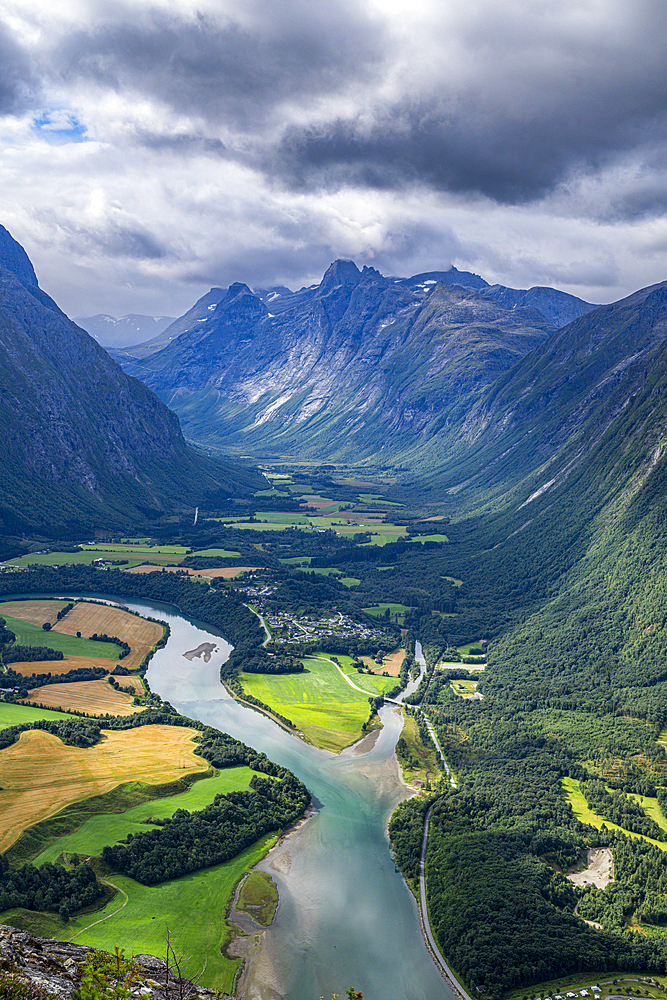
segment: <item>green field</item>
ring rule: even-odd
[[[60,720],[61,719],[72,719],[72,716],[66,713],[47,709],[40,709],[27,706],[0,701],[0,729],[44,719]]]
[[[422,543],[428,541],[432,541],[442,543],[448,543],[449,539],[447,535],[439,533],[434,534],[413,536],[412,537],[412,541],[417,541]]]
[[[257,519],[263,522],[265,521],[269,523],[286,525],[293,524],[309,524],[309,519],[306,514],[295,512],[263,512],[258,515]]]
[[[105,559],[112,560],[127,559],[127,566],[131,567],[149,561],[162,565],[180,562],[187,552],[186,546],[168,545],[153,546],[148,544],[140,545],[124,543],[100,543],[85,545],[80,552],[68,553],[55,551],[42,554],[29,554],[10,560],[9,564],[22,567],[29,565],[90,565],[95,559]]]
[[[362,610],[373,617],[384,618],[385,612],[388,608],[392,620],[395,620],[393,616],[398,615],[399,621],[402,625],[404,621],[404,616],[407,611],[411,610],[411,608],[402,604],[385,602],[381,602],[379,605],[363,608]]]
[[[450,685],[455,694],[461,697],[470,697],[476,693],[478,681],[475,681],[457,679],[450,681]]]
[[[479,640],[457,647],[457,651],[462,655],[470,655],[470,651],[472,647],[472,649],[479,648],[484,649],[484,647],[480,645],[480,641]]]
[[[630,797],[636,800],[647,815],[654,820],[663,830],[667,830],[667,819],[664,815],[656,797],[649,797],[633,793],[629,793]]]
[[[118,945],[130,954],[164,955],[167,929],[175,952],[189,957],[184,969],[186,975],[192,977],[206,964],[202,984],[229,992],[241,960],[224,959],[219,951],[229,934],[229,925],[225,919],[227,901],[244,871],[259,861],[276,840],[276,834],[269,834],[231,861],[154,887],[146,887],[124,876],[110,876],[110,881],[128,897],[127,905],[112,917],[125,900],[119,892],[104,909],[81,917],[73,917],[66,926],[55,917],[48,934],[62,940],[69,940],[76,934],[77,943],[111,951]],[[88,930],[89,926],[104,917],[110,917]]]
[[[383,525],[375,525],[368,527],[360,530],[372,531],[373,535],[371,542],[362,543],[362,545],[382,547],[388,544],[394,543],[401,539],[407,539],[407,536],[403,530],[395,526]],[[381,527],[386,527],[392,529],[387,533],[379,533],[377,529]]]
[[[383,693],[396,685],[397,681],[397,677],[383,677],[381,674],[375,675],[363,673],[359,673],[353,665],[353,658],[342,654],[336,654],[336,658],[339,662],[342,670],[345,675],[349,677],[351,681],[359,687],[364,689],[370,695],[376,696]],[[316,657],[329,658],[327,653],[319,651],[314,654]]]
[[[156,545],[148,544],[118,543],[101,543],[95,543],[87,544],[83,547],[88,551],[101,551],[125,554],[138,553],[175,556],[180,557],[185,556],[188,550],[186,546],[174,544],[173,545],[165,544]]]
[[[240,558],[240,553],[237,551],[228,550],[221,548],[210,548],[199,551],[195,551],[191,553],[191,557],[208,557],[231,558]]]
[[[658,847],[663,851],[667,851],[667,843],[658,841],[650,837],[626,830],[619,826],[601,817],[589,809],[578,780],[568,777],[561,779],[565,800],[569,802],[577,818],[582,822],[593,826],[599,830],[604,824],[608,829],[620,831],[627,836],[642,839]],[[657,806],[657,800],[648,799],[649,803],[654,801]],[[665,828],[664,817],[660,825]]]
[[[67,655],[117,660],[122,651],[120,647],[114,643],[96,641],[60,633],[53,630],[46,631],[39,627],[3,614],[9,629],[16,634],[18,644],[29,646],[44,646],[61,651]]]
[[[224,918],[227,900],[243,871],[258,861],[275,841],[276,835],[270,834],[229,862],[156,887],[146,887],[124,876],[109,876],[110,881],[121,890],[104,908],[75,917],[66,925],[53,915],[8,911],[0,917],[38,933],[65,940],[76,934],[78,942],[112,950],[117,943],[129,953],[164,954],[167,926],[176,951],[191,957],[187,968],[192,975],[207,961],[204,983],[226,991],[230,989],[239,962],[223,959],[218,950],[227,936],[229,926]],[[171,816],[179,808],[197,810],[212,802],[216,794],[247,788],[254,773],[249,767],[241,766],[223,770],[216,776],[197,781],[180,794],[145,802],[119,813],[92,815],[74,832],[58,838],[37,857],[34,863],[57,862],[61,854],[98,855],[106,844],[116,843],[129,834],[150,828],[146,821]],[[101,805],[106,799],[111,807],[113,794],[100,797]],[[114,915],[123,902],[127,895],[128,904]],[[86,929],[102,918],[108,918],[90,929]]]
[[[362,726],[369,716],[368,696],[351,688],[331,662],[312,658],[304,659],[305,671],[300,674],[271,675],[267,674],[241,674],[243,688],[249,693],[293,721],[298,730],[303,731],[305,738],[317,746],[337,753],[363,736]],[[370,693],[385,689],[384,685],[395,686],[396,680],[391,678],[376,678],[351,672],[350,679],[359,686],[367,688]],[[345,658],[339,657],[342,665]]]
[[[34,863],[40,865],[47,862],[56,863],[61,853],[77,853],[92,856],[100,854],[104,846],[117,843],[131,833],[135,834],[150,828],[149,820],[171,817],[178,808],[192,811],[202,809],[213,801],[216,795],[235,790],[246,790],[255,772],[244,766],[222,769],[219,775],[194,782],[187,791],[166,798],[149,801],[120,813],[102,814],[90,817],[75,832],[58,838],[35,859]]]
[[[406,506],[403,504],[389,501],[384,499],[382,494],[360,493],[358,495],[360,500],[368,504],[378,504],[383,506],[399,508]]]

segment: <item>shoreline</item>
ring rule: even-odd
[[[254,870],[264,871],[263,865],[270,865],[271,855],[284,845],[289,838],[300,832],[304,825],[317,813],[317,809],[311,804],[300,819],[282,832],[276,841],[267,851],[261,859],[245,872],[236,885],[228,910],[227,919],[232,926],[232,940],[223,946],[223,953],[230,959],[241,959],[242,964],[236,974],[232,991],[245,998],[247,989],[250,985],[260,988],[265,985],[266,972],[265,942],[267,932],[276,920],[280,904],[280,891],[277,885],[278,901],[270,924],[266,926],[257,923],[252,916],[244,911],[239,911],[236,906],[240,889],[247,874]],[[255,983],[254,979],[258,974],[262,976],[262,983]],[[277,998],[282,993],[274,993]]]
[[[268,932],[272,925],[267,928],[256,925],[249,932],[239,929],[230,957],[241,957],[244,963],[234,984],[239,998],[250,1000],[283,1000],[289,988],[288,971],[279,967],[279,957],[274,960],[271,951]],[[308,850],[308,845],[302,842],[309,821],[320,812],[311,805],[302,818],[286,831],[254,867],[272,876],[278,887],[279,901],[272,924],[278,916],[281,903],[281,887],[279,879],[288,877],[301,850]],[[393,793],[394,804],[389,810],[385,821],[384,832],[391,859],[395,863],[388,828],[389,818],[399,802],[420,794],[420,789],[406,782],[394,747],[392,754],[386,759],[381,780]],[[368,758],[384,730],[385,726],[368,733],[337,756],[356,759],[362,770],[367,760],[369,769],[374,765]],[[385,706],[402,717],[400,706]],[[408,890],[409,886],[401,872],[401,879]],[[440,965],[434,960],[436,967],[440,972]],[[418,907],[417,919],[421,921]],[[321,753],[331,753],[322,749]],[[244,913],[242,919],[248,916]]]

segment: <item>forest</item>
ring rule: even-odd
[[[0,911],[18,907],[38,911],[56,911],[66,922],[70,915],[104,897],[106,892],[97,880],[94,870],[87,864],[81,863],[69,870],[61,865],[47,863],[40,866],[25,865],[13,870],[6,868],[0,872]]]
[[[146,885],[154,885],[226,861],[240,853],[266,833],[287,827],[303,814],[310,802],[310,795],[304,785],[288,772],[278,781],[254,775],[249,790],[232,792],[217,796],[212,804],[195,813],[180,809],[170,818],[159,821],[159,828],[129,836],[126,842],[103,848],[103,860],[114,869]]]

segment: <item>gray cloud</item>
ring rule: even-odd
[[[501,203],[520,204],[539,199],[580,173],[596,173],[630,151],[647,158],[664,157],[667,137],[667,64],[662,53],[667,24],[667,7],[650,2],[637,4],[637,25],[624,37],[621,23],[613,45],[588,36],[569,50],[557,36],[539,61],[510,37],[496,36],[495,49],[503,51],[503,59],[484,57],[484,45],[471,45],[469,55],[476,67],[470,79],[460,82],[435,75],[418,95],[408,95],[388,104],[378,102],[369,119],[368,108],[354,116],[287,128],[277,148],[267,151],[266,168],[295,190],[345,186],[398,189],[420,184],[442,191],[485,196]],[[628,212],[648,210],[629,201]],[[660,198],[655,211],[663,212]]]
[[[31,101],[35,98],[37,90],[37,84],[28,58],[22,48],[4,25],[0,24],[0,114],[11,114],[20,113],[30,106]]]
[[[374,74],[386,55],[382,29],[365,12],[345,3],[314,5],[294,0],[287,0],[279,6],[263,4],[262,18],[251,28],[229,20],[226,24],[201,13],[194,22],[157,12],[135,24],[110,24],[76,30],[60,42],[51,56],[65,79],[87,78],[113,90],[133,89],[159,99],[177,111],[236,128],[251,129],[263,126],[279,103],[292,100],[300,102],[345,86],[352,79],[361,82]]]
[[[332,259],[346,255],[395,275],[444,267],[452,262],[509,285],[563,282],[586,298],[612,297],[667,274],[667,257],[660,240],[667,209],[667,66],[663,51],[667,14],[665,0],[504,0],[419,0],[410,9],[406,0],[332,0],[328,2],[245,0],[68,0],[53,6],[37,0],[6,0],[15,34],[0,27],[0,114],[10,155],[0,163],[4,221],[33,253],[54,294],[66,287],[66,306],[76,313],[147,311],[172,314],[185,310],[204,284],[306,284],[318,279]],[[60,131],[39,122],[62,121],[78,125]]]

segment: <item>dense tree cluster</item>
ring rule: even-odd
[[[656,949],[637,935],[620,935],[594,931],[573,913],[576,899],[568,881],[527,851],[526,837],[504,831],[490,831],[471,836],[464,833],[439,840],[426,859],[431,918],[444,953],[466,982],[490,997],[500,997],[505,991],[580,972],[610,972],[615,970],[665,966]]]
[[[264,650],[258,650],[252,654],[246,657],[243,662],[243,671],[250,673],[281,674],[303,672],[304,668],[302,661],[297,657],[282,653],[266,654]]]
[[[16,907],[39,911],[56,911],[66,918],[71,914],[94,903],[104,895],[104,891],[92,868],[86,864],[79,864],[71,870],[65,868],[61,865],[46,863],[39,867],[25,865],[17,869],[3,871],[0,875],[0,911]]]
[[[65,659],[62,651],[43,646],[27,646],[14,644],[3,651],[3,659],[6,664],[16,662],[56,661]]]
[[[202,810],[192,813],[178,809],[171,818],[160,821],[160,828],[129,836],[123,844],[104,847],[103,857],[107,864],[146,885],[152,885],[223,862],[237,855],[266,833],[284,828],[296,820],[309,805],[310,796],[305,786],[292,775],[288,773],[278,781],[258,776],[252,778],[250,790],[218,795],[213,803]]]

